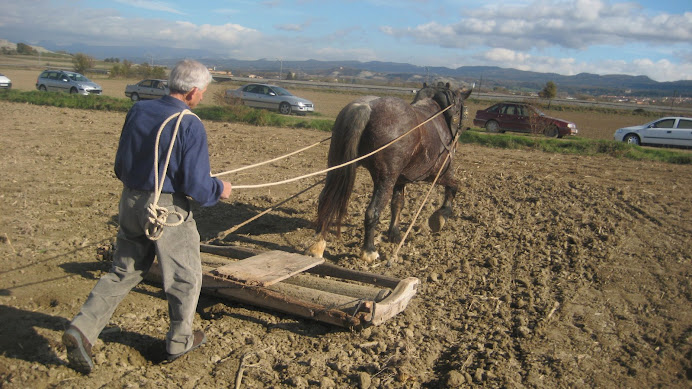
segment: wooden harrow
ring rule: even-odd
[[[360,328],[381,324],[404,310],[417,290],[420,281],[413,276],[403,279],[354,270],[327,263],[323,259],[280,251],[261,251],[235,246],[225,246],[202,244],[203,280],[202,293],[316,320],[348,328]],[[148,279],[160,283],[161,271],[159,264],[155,262],[148,275]]]

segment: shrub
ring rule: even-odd
[[[85,74],[86,71],[94,66],[94,58],[82,53],[78,53],[74,55],[72,62],[74,66],[74,71],[78,73]]]

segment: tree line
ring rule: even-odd
[[[161,66],[152,66],[148,63],[136,64],[127,60],[122,61],[118,58],[106,58],[104,62],[113,64],[109,70],[109,76],[112,78],[142,77],[143,78],[167,78],[166,68]],[[94,68],[96,61],[93,57],[83,53],[77,53],[72,56],[73,71],[83,74]],[[8,47],[4,47],[0,48],[0,54],[7,55],[39,55],[39,52],[33,47],[27,44],[21,42],[16,44],[16,48],[12,49]]]
[[[114,63],[109,72],[109,77],[114,78],[141,77],[144,78],[167,78],[166,68],[161,66],[152,66],[147,63],[136,65],[133,62],[126,60],[121,61],[117,58],[109,58],[104,62]],[[76,53],[73,57],[74,70],[79,73],[84,73],[89,69],[93,68],[95,62],[94,58],[83,53]]]

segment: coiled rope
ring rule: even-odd
[[[157,240],[163,235],[163,227],[174,227],[183,223],[184,217],[180,212],[159,206],[158,203],[164,184],[166,175],[175,141],[182,118],[187,114],[200,118],[189,110],[185,109],[168,117],[161,125],[157,133],[155,144],[154,157],[155,187],[155,194],[153,202],[147,206],[148,215],[145,227],[145,234],[147,238],[153,241]],[[163,170],[159,179],[158,165],[159,161],[159,148],[160,138],[164,128],[168,123],[177,117],[178,118],[174,127]],[[174,222],[168,222],[168,217],[171,215],[177,216],[178,220]]]

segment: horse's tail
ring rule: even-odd
[[[340,234],[342,221],[347,212],[348,205],[355,181],[357,164],[353,163],[344,167],[328,172],[325,185],[319,197],[316,226],[318,232],[324,239],[332,225],[336,226],[337,235]],[[328,165],[332,167],[349,161],[358,157],[358,146],[364,130],[370,118],[371,108],[366,100],[360,100],[349,104],[341,110],[336,119],[332,131],[332,136],[328,158]]]

